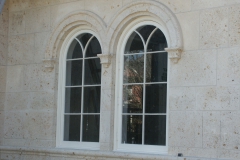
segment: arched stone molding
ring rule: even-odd
[[[115,14],[110,22],[108,29],[108,33],[109,47],[107,53],[113,54],[116,52],[119,39],[123,31],[134,26],[135,25],[143,21],[154,21],[162,26],[161,30],[162,30],[166,37],[169,45],[166,50],[168,50],[169,58],[173,60],[175,64],[180,58],[183,47],[183,43],[182,32],[180,25],[174,13],[167,7],[162,3],[151,0],[144,0],[130,3],[123,8]]]
[[[45,52],[45,56],[43,61],[45,65],[45,69],[46,67],[50,72],[54,67],[54,65],[56,60],[59,56],[60,52],[63,42],[70,32],[79,27],[83,29],[89,29],[99,34],[100,40],[102,43],[102,48],[103,54],[105,50],[106,38],[105,40],[106,32],[106,27],[107,29],[105,22],[97,15],[91,12],[87,11],[81,11],[79,12],[75,12],[70,14],[66,16],[54,27],[53,28],[53,32],[49,39],[47,48],[46,48]]]

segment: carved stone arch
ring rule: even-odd
[[[108,31],[108,37],[109,43],[108,53],[114,54],[116,52],[120,37],[123,32],[127,27],[131,28],[138,23],[145,21],[154,21],[162,26],[162,30],[165,35],[169,45],[167,49],[168,53],[170,58],[176,62],[181,56],[181,52],[183,47],[183,43],[182,32],[180,25],[174,13],[167,7],[162,3],[150,0],[143,0],[145,1],[132,2],[127,5],[115,14],[115,15],[112,19],[109,24]]]
[[[97,33],[99,36],[99,41],[102,42],[102,52],[104,53],[105,48],[103,44],[107,43],[105,42],[106,28],[107,28],[105,22],[97,15],[89,11],[81,11],[77,12],[71,13],[64,17],[57,25],[53,27],[53,31],[48,41],[48,43],[47,47],[45,51],[45,56],[44,60],[45,66],[47,69],[51,70],[54,68],[54,64],[57,58],[59,58],[60,50],[63,43],[63,42],[70,32],[79,27],[83,28],[84,29],[90,29]]]

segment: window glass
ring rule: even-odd
[[[123,57],[122,98],[122,111],[121,115],[122,121],[122,129],[121,144],[132,144],[162,146],[166,146],[166,130],[167,84],[167,53],[163,50],[167,45],[166,39],[162,32],[156,27],[151,25],[147,25],[138,28],[133,32],[127,41],[124,52]]]
[[[100,44],[96,37],[89,33],[85,33],[78,36],[74,39],[69,47],[67,54],[66,65],[66,77],[65,96],[64,123],[63,129],[64,127],[63,141],[88,142],[99,142],[100,103],[101,91],[101,66],[100,61],[96,54],[101,54],[101,49]]]

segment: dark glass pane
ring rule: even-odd
[[[80,141],[80,122],[81,116],[79,115],[65,115],[64,118],[65,118],[64,121],[64,141]]]
[[[134,55],[124,56],[124,83],[141,83],[143,82],[144,74],[144,54],[138,54]]]
[[[86,55],[85,57],[97,57],[97,54],[101,54],[102,50],[101,52],[101,47],[99,42],[95,36],[90,42],[87,48]]]
[[[149,145],[166,145],[166,116],[164,115],[146,115],[145,118],[145,131],[144,129],[145,135],[145,140],[144,144]]]
[[[81,113],[81,102],[82,88],[80,87],[76,88],[66,88],[65,97],[65,113]]]
[[[146,63],[146,82],[167,82],[167,63],[168,59],[167,58],[168,56],[166,52],[162,53],[147,54]]]
[[[167,84],[153,84],[149,85],[146,85],[146,91],[145,108],[145,112],[148,113],[166,113],[166,104],[167,88]]]
[[[77,41],[77,40],[74,39],[70,46],[68,50],[67,59],[69,59],[82,58],[82,49],[80,45]]]
[[[143,38],[146,44],[148,37],[149,39],[149,36],[151,33],[156,27],[155,26],[147,25],[148,26],[143,26],[137,29],[137,30],[141,35]]]
[[[89,142],[99,142],[99,128],[100,116],[98,115],[84,115],[83,118],[83,124],[82,141]]]
[[[129,38],[126,45],[125,50],[125,54],[136,53],[140,53],[144,52],[144,47],[143,42],[139,35],[135,32],[133,32],[131,36]]]
[[[123,88],[123,113],[142,113],[143,111],[143,86],[141,85],[124,85]]]
[[[142,116],[134,115],[123,115],[122,120],[122,143],[125,144],[142,144]]]
[[[95,87],[84,87],[84,107],[83,109],[84,113],[100,113],[100,103],[101,87],[99,86]]]
[[[98,58],[94,58],[96,59],[85,59],[85,77],[84,84],[87,85],[97,84],[101,84],[101,68],[100,59]]]
[[[77,37],[77,38],[82,44],[85,49],[85,47],[88,41],[92,36],[92,34],[86,33],[84,34],[82,34]]]
[[[167,46],[166,38],[165,37],[163,33],[159,29],[157,30],[156,30],[154,34],[152,36],[150,40],[147,48],[148,52],[153,51],[163,51]]]
[[[67,61],[66,70],[66,85],[69,86],[82,85],[82,60],[75,60],[73,61]]]

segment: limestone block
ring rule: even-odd
[[[221,87],[202,87],[196,88],[196,93],[197,101],[196,105],[198,106],[196,108],[199,110],[207,110],[211,111],[224,110],[239,110],[239,87],[223,86],[219,86]]]
[[[192,0],[192,9],[195,10],[208,8],[212,8],[219,7],[224,5],[224,1],[226,0],[210,0],[212,1],[206,0]]]
[[[21,111],[7,111],[5,112],[4,125],[4,138],[13,139],[17,139],[15,138],[22,139],[24,138],[25,127],[26,123],[26,113]]]
[[[9,12],[9,1],[5,1],[4,8],[3,6],[2,12]]]
[[[45,148],[55,148],[56,144],[55,139],[53,140],[47,140],[31,139],[26,139],[24,145],[25,147],[29,147],[32,148],[30,147]]]
[[[172,110],[196,110],[196,89],[193,87],[171,87],[173,88],[169,88],[169,109]]]
[[[6,35],[0,35],[0,65],[6,65],[7,63],[8,46],[8,36]]]
[[[203,118],[202,116],[202,112],[198,111],[171,111],[169,114],[169,136],[168,134],[169,140],[169,146],[184,147],[202,147],[202,129],[203,125],[202,122]]]
[[[118,0],[98,0],[93,2],[89,0],[85,0],[85,9],[93,12],[99,16],[107,23],[108,23],[116,11],[117,10],[119,10],[122,6],[122,1]]]
[[[54,109],[55,108],[54,103],[54,92],[30,92],[31,96],[30,95],[28,100],[29,106],[29,108],[35,110],[47,110],[49,111]]]
[[[209,8],[214,8],[228,5],[239,4],[239,0],[210,0],[212,1],[206,0],[192,0],[192,10],[195,10]]]
[[[29,8],[29,1],[31,0],[9,0],[9,8],[10,12],[16,11],[20,11],[25,10]]]
[[[0,13],[0,35],[7,35],[8,34],[8,30],[9,16],[8,12],[4,12]]]
[[[26,33],[30,33],[39,32],[49,31],[50,29],[50,6],[44,6],[46,7],[37,8],[29,10],[26,11]]]
[[[218,151],[219,157],[219,158],[226,159],[231,159],[236,160],[240,159],[240,151],[238,150],[220,150]]]
[[[8,61],[8,65],[24,64],[33,63],[35,62],[33,61],[36,53],[35,54],[34,47],[34,34],[28,34],[28,35],[10,36],[9,39],[9,46]]]
[[[110,140],[111,136],[110,134],[111,132],[111,112],[107,111],[102,111],[101,113],[100,120],[100,124],[104,124],[105,125],[101,125],[100,130],[100,143],[109,143],[111,139]]]
[[[191,10],[191,0],[181,0],[183,1],[175,0],[158,0],[158,1],[163,3],[168,7],[175,13],[182,12],[186,12]]]
[[[34,57],[33,62],[37,63],[41,63],[44,58],[45,54],[45,49],[46,49],[49,37],[51,35],[50,32],[43,32],[39,33],[35,33],[34,36],[35,45],[34,48]]]
[[[101,111],[109,111],[113,110],[112,104],[111,101],[112,103],[113,93],[115,91],[109,90],[102,89],[101,98]]]
[[[176,0],[156,0],[159,1],[159,2],[164,4],[175,13],[184,12],[190,11],[191,9],[191,0],[184,0],[180,1]],[[131,2],[142,1],[140,0],[123,0],[123,4],[125,4],[129,2]],[[145,0],[142,0],[143,1]]]
[[[34,155],[23,155],[23,159],[26,160],[51,160],[51,157],[46,155],[36,155],[32,154]]]
[[[18,138],[14,139],[14,138],[9,139],[4,137],[3,141],[3,145],[6,146],[11,146],[15,147],[24,146],[26,140],[21,138],[20,139]]]
[[[10,35],[26,34],[25,33],[26,17],[25,11],[19,11],[17,12],[10,12],[9,17],[9,31]]]
[[[5,93],[1,93],[0,91],[0,111],[4,111],[5,104],[5,100],[6,94]]]
[[[24,87],[23,87],[25,91],[53,91],[54,89],[54,72],[48,72],[43,69],[45,69],[43,65],[41,64],[29,64],[31,65],[26,65],[24,68]]]
[[[224,149],[234,150],[239,151],[240,139],[240,123],[239,125],[240,117],[240,112],[238,111],[222,111],[221,114],[221,148]]]
[[[228,13],[228,9],[227,7],[223,7],[221,8],[213,9],[205,11],[201,11],[200,16],[200,48],[212,48],[227,47],[228,45],[229,40],[228,31],[228,17],[226,16]]]
[[[49,140],[53,140],[55,137],[55,132],[56,128],[53,121],[54,121],[54,113],[50,112],[40,111],[28,111],[26,115],[25,130],[24,128],[25,132],[24,135],[25,139],[32,139]]]
[[[216,61],[217,51],[215,50],[203,50],[199,51],[191,51],[183,52],[181,58],[176,65],[171,65],[171,67],[169,70],[170,77],[169,82],[171,83],[169,83],[171,87],[176,86],[195,86],[212,85],[216,85]]]
[[[0,92],[5,92],[6,90],[6,83],[7,71],[7,67],[5,66],[0,66]]]
[[[4,111],[0,111],[0,123],[1,121],[0,126],[0,145],[4,144],[3,143],[2,140],[3,142],[4,132]]]
[[[103,67],[103,64],[102,66],[102,82],[101,80],[102,89],[111,89],[115,86],[113,86],[113,81],[112,79],[113,75],[113,71],[112,66],[110,66],[107,68]]]
[[[24,66],[22,65],[18,65],[16,66],[8,66],[7,69],[7,81],[6,90],[7,92],[11,92],[22,91],[23,89],[23,84],[24,74],[23,76],[24,70]]]
[[[229,7],[229,45],[232,46],[239,46],[240,44],[240,18],[239,20],[240,14],[240,5],[236,5],[237,6],[233,6]],[[240,2],[238,3],[240,4]]]
[[[3,160],[23,160],[22,157],[24,157],[20,154],[14,153],[2,153],[0,159]]]
[[[111,143],[100,143],[100,150],[103,151],[111,151],[112,150],[112,146]]]
[[[69,3],[65,3],[52,6],[51,7],[51,26],[53,27],[61,21],[63,17],[64,17],[68,14],[75,11],[83,10],[84,8],[84,1],[82,0],[80,1],[78,1]]]
[[[30,99],[31,93],[25,92],[9,92],[11,93],[6,93],[6,98],[5,105],[6,103],[5,111],[18,111],[27,110],[28,108],[28,103],[29,103],[28,101],[32,99]]]
[[[221,130],[221,113],[219,111],[213,112],[215,111],[209,111],[207,112],[203,112],[203,148],[216,148],[216,149],[220,147],[221,135],[220,136]]]
[[[218,51],[217,62],[217,78],[218,84],[223,85],[227,85],[225,84],[232,85],[236,85],[240,84],[240,59],[239,50],[240,48],[227,48],[225,49],[219,49]]]
[[[188,158],[193,157],[202,157],[199,159],[200,158],[196,158],[196,160],[210,160],[212,158],[216,159],[218,156],[218,151],[217,149],[207,148],[194,148],[178,147],[169,147],[169,153],[173,154],[171,155],[176,155],[178,153],[183,153],[184,156],[189,157],[186,159],[188,160]]]
[[[198,12],[190,12],[177,14],[177,17],[180,23],[182,30],[184,46],[183,45],[184,50],[194,50],[198,49],[199,45],[199,14],[201,14],[197,11]]]

